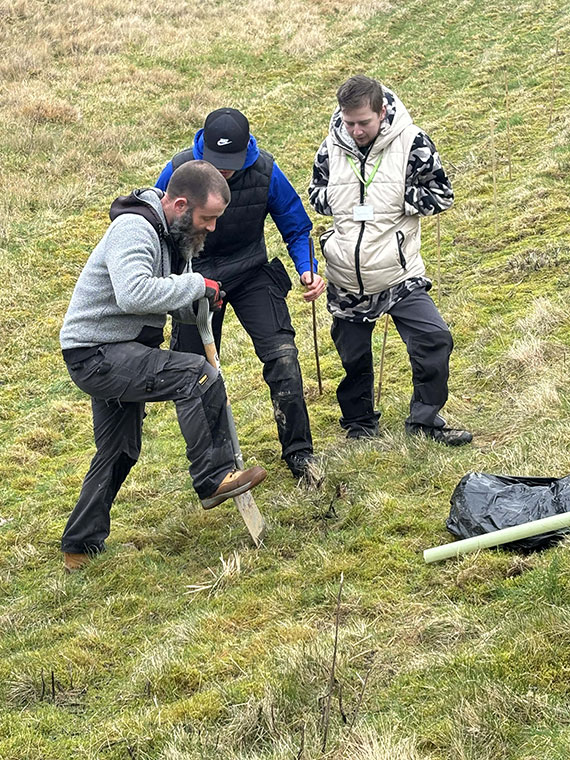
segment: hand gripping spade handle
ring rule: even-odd
[[[234,497],[234,502],[256,546],[261,546],[266,530],[266,523],[256,504],[251,491],[249,491]],[[219,371],[225,386],[215,345],[212,329],[212,320],[213,314],[210,310],[208,298],[200,298],[197,317],[197,325],[206,355],[207,361]],[[231,442],[236,466],[239,470],[244,469],[244,465],[230,402],[228,397],[226,406]]]

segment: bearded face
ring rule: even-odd
[[[207,234],[207,230],[200,230],[194,225],[193,218],[194,209],[189,208],[183,214],[172,221],[170,225],[170,234],[177,245],[181,256],[187,261],[191,258],[196,256],[202,251]]]

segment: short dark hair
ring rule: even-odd
[[[361,107],[368,104],[373,111],[378,114],[382,111],[383,103],[383,92],[381,84],[376,80],[363,75],[357,75],[348,79],[341,85],[337,91],[337,99],[341,110],[350,110]]]
[[[184,197],[188,200],[190,206],[194,208],[205,205],[210,194],[216,195],[222,198],[226,205],[230,202],[230,192],[227,182],[217,169],[207,161],[199,160],[192,160],[181,165],[172,174],[166,189],[166,194],[169,199]]]

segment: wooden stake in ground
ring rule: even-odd
[[[385,353],[389,321],[389,315],[390,314],[386,313],[385,318],[385,322],[381,354],[380,362],[378,387],[376,399],[376,406],[379,406],[381,397],[382,384],[383,378],[383,372]]]
[[[313,336],[316,364],[319,393],[320,396],[323,393],[318,347],[316,312],[316,306],[315,301],[312,301]],[[314,278],[314,244],[311,236],[309,236],[309,250],[311,283],[312,285]]]
[[[496,162],[495,141],[494,122],[491,118],[490,125],[491,147],[492,170],[493,190],[493,205],[494,227],[495,235],[497,232],[497,195],[496,172]]]
[[[509,180],[512,180],[511,148],[510,123],[509,95],[507,75],[506,71],[504,72],[505,94],[506,118],[507,134],[508,164]]]
[[[340,607],[344,577],[341,571],[339,589],[337,598],[335,628],[335,633],[332,664],[329,679],[329,686],[324,709],[323,722],[323,728],[322,753],[326,752],[326,748],[328,739],[328,732],[330,720],[330,712],[332,697],[336,679],[335,675],[338,646],[338,638],[340,618]]]
[[[557,76],[557,71],[559,52],[559,40],[557,37],[556,41],[555,58],[554,69],[550,102],[549,116],[549,120],[548,125],[550,128],[552,121],[553,107],[555,92]]]
[[[437,268],[438,290],[438,306],[441,302],[441,243],[440,222],[440,218],[439,213],[436,218],[436,228],[437,250]]]

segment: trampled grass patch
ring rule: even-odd
[[[163,0],[156,5],[0,0],[1,94],[0,307],[3,331],[0,382],[0,756],[9,760],[66,760],[70,757],[151,760],[306,760],[323,756],[336,760],[566,760],[570,751],[568,645],[570,555],[567,544],[531,556],[495,549],[434,566],[423,564],[422,549],[451,540],[445,526],[452,489],[467,471],[562,477],[570,471],[567,289],[570,284],[568,234],[568,9],[559,0],[483,3],[367,0],[350,7],[335,0],[242,3],[208,0],[195,7]],[[265,546],[255,551],[232,505],[204,513],[192,491],[174,410],[166,405],[152,407],[145,422],[142,455],[115,503],[109,548],[78,576],[64,577],[57,543],[93,452],[89,401],[69,380],[59,353],[58,332],[73,286],[89,252],[106,228],[109,201],[134,187],[152,184],[173,153],[187,145],[209,111],[227,104],[244,110],[261,145],[271,151],[305,200],[315,150],[326,134],[338,84],[358,71],[378,77],[396,90],[416,120],[432,136],[454,181],[456,206],[441,218],[441,246],[438,252],[435,220],[423,220],[423,251],[434,285],[432,294],[455,334],[447,418],[474,431],[474,444],[456,451],[403,435],[411,386],[407,354],[392,324],[389,328],[382,387],[382,435],[377,441],[352,444],[343,438],[334,391],[342,375],[324,302],[316,307],[324,395],[318,393],[310,312],[295,283],[290,298],[316,448],[327,476],[319,493],[299,489],[282,463],[266,386],[249,340],[231,313],[225,326],[221,358],[246,460],[266,466],[270,475],[255,497],[271,528]],[[278,233],[268,221],[268,253],[287,258]],[[339,645],[329,719],[325,719],[335,634]],[[381,356],[383,325],[374,334],[375,357]]]

